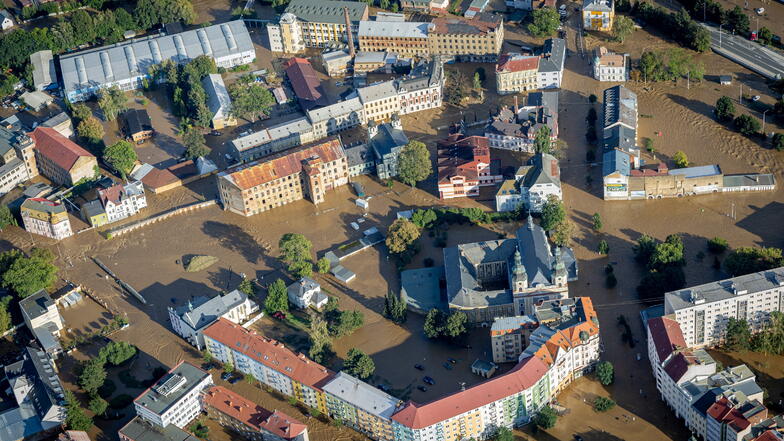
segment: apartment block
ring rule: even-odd
[[[224,318],[234,323],[244,323],[252,313],[258,311],[258,305],[248,298],[246,294],[237,289],[225,295],[218,295],[210,299],[203,296],[192,297],[185,306],[178,308],[168,307],[169,319],[173,329],[176,333],[187,340],[199,350],[204,348],[203,330],[220,318]]]
[[[451,15],[437,17],[432,21],[428,34],[429,51],[431,55],[439,55],[447,57],[456,57],[461,60],[472,61],[487,61],[492,62],[496,61],[501,50],[504,33],[503,19],[498,15],[486,13],[480,13],[469,19],[468,18]]]
[[[517,54],[503,54],[496,65],[496,89],[499,94],[508,94],[538,89],[539,67],[540,58],[537,56],[529,56]]]
[[[339,372],[322,387],[324,391],[330,416],[338,420],[375,440],[388,441],[394,441],[391,417],[397,410],[403,406],[403,401],[391,396],[375,387],[343,372]]]
[[[35,147],[35,156],[38,170],[46,177],[56,184],[68,187],[73,186],[82,179],[91,179],[97,173],[97,159],[90,153],[52,128],[44,127],[37,127],[31,134]]]
[[[562,80],[566,53],[566,44],[565,40],[558,38],[546,39],[541,49],[538,74],[538,88],[543,89],[560,88]],[[558,108],[553,110],[557,112]]]
[[[260,406],[252,401],[221,386],[213,386],[204,391],[202,397],[204,409],[210,419],[218,422],[221,426],[225,427],[249,440],[258,441],[309,441],[307,425],[278,410],[271,411]]]
[[[516,96],[514,106],[502,107],[498,114],[493,116],[486,127],[484,133],[488,139],[490,147],[521,152],[534,153],[534,142],[539,131],[548,130],[551,142],[557,141],[559,133],[558,118],[558,92],[547,92],[540,94],[530,94],[528,105],[522,107],[518,106]],[[543,97],[536,102],[535,97]]]
[[[199,441],[199,438],[180,428],[171,424],[163,428],[154,425],[148,421],[143,419],[138,416],[134,416],[125,426],[118,430],[118,436],[121,441]]]
[[[500,165],[498,160],[491,160],[489,145],[486,137],[478,136],[465,136],[461,131],[449,135],[446,139],[439,140],[437,144],[437,165],[439,198],[446,199],[465,197],[478,197],[480,187],[487,186],[492,186],[502,181],[503,177],[500,171]]]
[[[376,21],[363,21],[359,22],[358,41],[360,50],[371,52],[395,52],[401,57],[429,57],[428,32],[431,25],[425,22],[411,22],[381,19],[377,17]]]
[[[108,222],[110,223],[118,221],[134,215],[147,206],[146,197],[142,181],[136,181],[124,184],[117,184],[105,189],[98,190],[98,199],[106,213]]]
[[[523,316],[503,317],[495,319],[491,327],[491,345],[493,356],[493,362],[497,363],[512,362],[517,362],[520,355],[527,345],[526,333],[529,333],[539,325],[530,315]]]
[[[218,174],[218,185],[221,202],[225,209],[246,216],[251,216],[305,198],[316,204],[323,202],[328,191],[348,183],[348,164],[339,137],[330,137],[319,141],[282,152],[260,160],[229,169]]]
[[[43,350],[51,357],[56,357],[62,352],[62,348],[58,341],[59,333],[64,327],[64,323],[55,303],[49,294],[45,290],[41,290],[19,301],[19,305],[25,324],[30,332],[34,335]]]
[[[559,200],[563,199],[560,178],[560,169],[558,160],[551,155],[544,153],[538,153],[516,171],[514,179],[504,181],[496,194],[496,210],[500,212],[513,211],[522,205],[527,211],[539,213],[549,198],[554,197]]]
[[[159,428],[165,428],[171,424],[179,428],[183,428],[201,413],[201,394],[203,390],[213,384],[211,375],[205,371],[188,362],[181,362],[134,400],[134,405],[137,415]]]
[[[666,293],[664,300],[665,315],[673,315],[682,331],[685,343],[689,347],[714,346],[722,342],[726,333],[726,328],[729,318],[746,320],[754,333],[761,330],[768,321],[772,311],[784,311],[784,266],[775,269],[749,274]]]
[[[70,237],[73,233],[67,211],[64,205],[57,202],[50,201],[43,198],[29,198],[22,203],[21,210],[21,215],[24,228],[29,232],[57,240],[61,240],[65,238]]]
[[[237,371],[251,375],[260,382],[285,395],[293,397],[298,401],[323,413],[328,413],[323,385],[335,375],[329,370],[308,358],[303,354],[294,352],[278,341],[264,337],[222,318],[204,331],[206,348],[213,357],[222,363],[231,363]]]
[[[367,120],[370,121],[382,122],[391,120],[392,115],[399,113],[400,105],[400,100],[394,80],[390,80],[358,89],[357,92],[362,103]]]
[[[38,176],[39,172],[37,167],[34,149],[34,143],[28,135],[21,131],[16,131],[10,130],[4,127],[0,127],[0,195],[8,192],[18,185],[34,177]]]
[[[347,42],[348,38],[346,25],[348,20],[355,40],[360,21],[368,21],[368,5],[360,2],[328,0],[294,0],[289,3],[277,24],[272,23],[267,28],[272,51],[294,54],[311,47],[321,48],[337,42]]]

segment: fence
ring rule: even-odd
[[[169,218],[173,216],[199,209],[217,204],[217,200],[208,200],[210,201],[200,202],[186,206],[177,208],[162,214],[131,224],[106,231],[106,238],[109,239],[120,236],[146,226]]]

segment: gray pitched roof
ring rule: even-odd
[[[367,143],[363,142],[347,148],[344,148],[349,167],[351,167],[363,164],[374,162],[375,158],[372,150]]]
[[[321,388],[328,394],[336,397],[348,403],[352,404],[357,408],[386,420],[389,420],[391,416],[399,406],[404,403],[400,400],[390,395],[369,384],[343,372],[340,372]]]
[[[203,79],[202,83],[208,98],[207,102],[209,110],[213,113],[213,118],[223,118],[228,117],[231,110],[231,99],[228,91],[220,74],[210,74]]]
[[[566,52],[565,40],[558,38],[553,38],[546,40],[542,50],[542,57],[539,62],[539,72],[554,72],[563,71]]]
[[[397,92],[394,81],[391,80],[374,84],[358,89],[357,92],[362,103],[365,104],[371,102],[396,96]]]
[[[386,155],[391,154],[397,149],[404,147],[409,141],[403,130],[395,127],[388,123],[379,125],[377,133],[369,142],[375,154],[376,158],[381,159]]]
[[[353,1],[317,0],[292,0],[284,12],[294,14],[299,20],[307,22],[323,23],[344,24],[344,8],[348,8],[349,17],[352,22],[357,22],[363,18],[368,8],[367,4],[363,2]]]
[[[65,55],[60,58],[60,65],[66,94],[72,91],[98,86],[147,74],[150,68],[168,59],[178,63],[183,63],[204,54],[214,58],[223,58],[231,55],[254,50],[253,43],[243,20],[236,20],[225,23],[192,30],[172,35],[157,35],[126,41],[111,45]]]
[[[208,300],[201,302],[197,306],[192,309],[185,308],[178,311],[185,322],[195,330],[199,330],[211,324],[228,311],[247,301],[247,295],[239,290],[235,290],[225,295],[220,295]]]
[[[604,90],[603,116],[604,120],[603,128],[619,123],[623,124],[630,128],[636,128],[637,112],[637,97],[635,93],[622,85],[618,85]]]
[[[583,10],[588,11],[596,11],[609,12],[613,10],[613,0],[584,0],[583,5]]]

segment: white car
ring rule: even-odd
[[[756,102],[760,100],[761,97],[758,95],[756,95],[752,97],[752,100]]]
[[[761,7],[759,8],[758,8],[754,11],[759,15],[760,15],[764,14],[765,10],[765,8]]]

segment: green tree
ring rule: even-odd
[[[420,236],[420,230],[414,223],[404,218],[401,218],[394,221],[389,228],[385,242],[391,253],[398,254],[403,253],[410,249]]]
[[[610,250],[609,246],[606,240],[601,240],[598,244],[597,248],[597,252],[602,255],[606,255],[609,254],[609,250]]]
[[[546,231],[551,231],[559,224],[563,222],[566,218],[566,212],[562,201],[558,199],[555,195],[550,195],[542,208],[541,221],[541,227]]]
[[[644,234],[637,240],[637,244],[633,247],[633,251],[635,255],[635,259],[640,263],[647,265],[656,249],[657,241],[650,236]]]
[[[317,262],[317,268],[318,272],[323,274],[328,273],[331,267],[331,263],[329,259],[325,257],[321,257]]]
[[[233,373],[235,369],[233,364],[231,362],[227,362],[223,364],[223,371],[227,373]]]
[[[721,96],[717,101],[714,110],[716,117],[721,121],[732,121],[734,117],[735,108],[733,102],[730,97],[725,96]]]
[[[545,153],[549,154],[552,153],[551,129],[546,125],[537,130],[534,136],[533,148],[536,153]]]
[[[545,406],[535,415],[533,419],[533,423],[539,428],[547,430],[553,428],[557,422],[558,417],[554,409],[549,406]]]
[[[269,114],[270,110],[275,103],[275,99],[271,92],[259,83],[244,81],[238,81],[230,86],[229,91],[232,101],[232,113],[235,117],[247,119],[254,122],[259,116]]]
[[[308,353],[309,357],[318,363],[324,363],[332,356],[331,341],[331,337],[329,333],[327,322],[317,315],[311,319],[309,332],[310,348]]]
[[[52,260],[41,256],[32,255],[29,257],[20,257],[13,259],[2,276],[2,282],[3,286],[10,289],[16,293],[20,298],[24,298],[41,290],[51,287],[57,279],[58,268],[52,264]]]
[[[777,248],[772,248],[763,247],[759,248],[751,247],[741,247],[731,252],[724,260],[724,266],[728,273],[733,276],[738,276],[771,269],[784,266],[784,258],[782,258],[782,250]]]
[[[99,357],[87,361],[83,366],[83,368],[78,380],[79,385],[82,389],[91,394],[95,394],[102,385],[106,379],[106,372],[104,366],[104,360]]]
[[[560,14],[554,9],[549,7],[545,7],[540,9],[536,9],[531,13],[532,19],[527,28],[532,35],[538,38],[543,38],[553,36],[560,25]]]
[[[189,428],[192,433],[198,438],[203,439],[208,439],[209,435],[209,427],[204,424],[200,421],[197,420],[196,422],[192,424]]]
[[[574,225],[569,219],[565,219],[561,222],[555,225],[555,227],[550,233],[550,238],[555,245],[562,246],[569,246],[571,242],[574,230]]]
[[[383,313],[384,316],[397,323],[404,323],[407,319],[407,308],[405,298],[399,298],[390,291],[385,298]]]
[[[430,157],[430,153],[424,143],[417,141],[410,141],[401,151],[398,160],[398,173],[400,180],[410,186],[414,186],[419,182],[425,179],[432,174],[432,166]]]
[[[611,410],[616,404],[616,402],[610,398],[600,396],[595,399],[593,403],[593,407],[596,412],[605,412]]]
[[[784,134],[780,133],[777,133],[773,135],[772,140],[772,147],[778,151],[784,151]]]
[[[127,100],[123,91],[118,86],[112,86],[108,88],[101,88],[98,93],[98,104],[106,120],[114,120],[121,113],[127,109]]]
[[[632,19],[626,16],[620,15],[616,15],[612,27],[612,34],[615,41],[623,43],[625,39],[633,33],[635,29],[635,25]]]
[[[131,172],[138,159],[137,154],[132,144],[125,140],[120,140],[105,149],[103,153],[103,160],[122,176],[124,178]]]
[[[207,156],[212,151],[206,145],[205,137],[204,136],[199,129],[192,126],[187,126],[181,133],[182,142],[186,147],[184,154],[184,156],[190,159],[195,159],[199,157]]]
[[[285,263],[289,264],[301,261],[311,261],[312,255],[312,244],[304,235],[297,233],[286,233],[281,238],[278,245],[281,252],[281,260]]]
[[[602,229],[603,228],[603,224],[601,216],[601,215],[597,212],[593,214],[592,219],[592,227],[594,231],[598,231]]]
[[[119,365],[135,356],[137,352],[137,348],[133,345],[124,341],[112,341],[100,350],[99,355],[105,361],[115,366]]]
[[[11,212],[10,208],[6,205],[2,205],[0,208],[0,231],[4,229],[10,225],[16,226],[17,224],[16,219]]]
[[[726,12],[725,20],[729,29],[732,30],[741,35],[745,35],[749,32],[750,26],[749,18],[748,17],[739,6],[735,6],[733,9]]]
[[[0,334],[4,333],[10,329],[12,325],[12,318],[8,308],[11,300],[12,300],[12,296],[5,296],[0,299]]]
[[[287,290],[286,286],[282,279],[276,279],[268,288],[268,293],[264,303],[264,309],[268,314],[272,314],[278,311],[285,312],[289,311],[289,304]]]
[[[437,215],[435,211],[431,209],[424,210],[420,209],[416,209],[412,215],[411,221],[417,226],[421,228],[431,228],[435,224],[438,219]]]
[[[99,396],[97,395],[93,395],[87,407],[96,415],[103,415],[106,411],[108,407],[108,402]]]
[[[237,289],[248,296],[252,296],[256,294],[256,285],[248,278],[244,278],[240,284]]]
[[[603,361],[598,364],[596,368],[596,374],[598,379],[602,385],[607,386],[611,385],[614,381],[614,367],[612,363],[608,361]]]
[[[337,337],[341,337],[349,335],[361,327],[364,323],[364,316],[361,312],[356,310],[350,311],[343,311],[336,310],[325,313],[327,319],[330,335]]]
[[[368,379],[375,372],[375,365],[372,358],[359,349],[353,348],[348,351],[346,360],[344,362],[343,371],[353,376],[362,380]]]
[[[443,333],[445,336],[455,338],[460,336],[467,332],[466,326],[467,320],[466,314],[460,311],[456,311],[449,314],[446,320],[445,327],[444,325]]]
[[[733,351],[745,350],[749,348],[752,336],[747,320],[730,317],[727,323],[726,332],[724,342],[725,347]]]
[[[708,240],[707,245],[709,251],[714,254],[720,254],[726,250],[730,246],[727,240],[719,237],[715,237]]]
[[[446,316],[441,310],[434,308],[427,313],[423,327],[425,335],[430,339],[434,339],[440,337],[446,321]]]
[[[675,164],[676,168],[684,168],[689,166],[689,161],[687,156],[684,152],[679,150],[673,156],[673,160]]]
[[[734,125],[739,132],[744,135],[749,136],[753,135],[759,132],[761,127],[760,121],[746,114],[737,116],[734,121]]]
[[[182,21],[188,24],[193,23],[196,17],[196,14],[190,1],[188,0],[139,0],[134,11],[134,15],[139,25],[144,29],[148,29],[156,25]]]
[[[93,142],[100,141],[104,135],[104,130],[102,124],[95,118],[91,116],[78,123],[76,131],[79,136]]]
[[[667,266],[682,265],[685,263],[684,254],[684,249],[681,237],[678,235],[674,234],[667,237],[666,241],[656,245],[648,263],[649,268],[661,271]]]
[[[476,91],[481,91],[482,87],[482,82],[478,72],[475,72],[473,78],[473,89]]]
[[[773,40],[774,35],[771,30],[766,27],[763,26],[763,27],[759,29],[758,36],[758,41],[766,45],[768,45],[772,43],[772,38]]]
[[[513,433],[510,429],[505,427],[501,427],[491,438],[492,441],[516,441]]]
[[[85,431],[92,427],[93,423],[92,419],[85,414],[79,402],[71,390],[65,390],[66,412],[66,417],[64,423],[67,429]]]
[[[92,117],[92,111],[86,104],[82,103],[75,103],[70,106],[71,115],[78,123]]]

